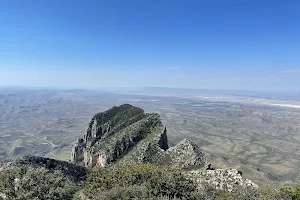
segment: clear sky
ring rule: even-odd
[[[183,1],[171,0],[111,0],[103,1],[53,0],[49,1],[39,0],[0,0],[0,86],[69,87],[77,88],[112,87],[136,87],[151,86],[220,89],[300,90],[300,1],[279,0],[209,0]]]

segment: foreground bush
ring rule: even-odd
[[[150,164],[130,164],[122,165],[118,164],[108,168],[94,168],[90,174],[86,185],[85,194],[94,200],[96,196],[101,196],[97,199],[105,199],[104,196],[111,195],[115,195],[115,197],[110,197],[110,199],[126,199],[125,196],[129,198],[133,196],[140,198],[160,197],[165,196],[172,198],[191,198],[192,193],[196,190],[196,184],[192,181],[184,177],[180,169],[168,167],[157,166]]]
[[[73,194],[78,190],[78,186],[73,182],[68,180],[61,172],[57,171],[50,171],[46,169],[42,168],[35,168],[28,166],[16,166],[11,168],[0,173],[0,199],[15,200],[67,200],[73,198]]]
[[[290,188],[287,187],[277,190],[271,187],[266,187],[260,190],[251,190],[251,188],[237,187],[231,192],[216,189],[206,183],[202,183],[201,189],[197,189],[197,184],[184,176],[184,172],[177,168],[147,164],[131,164],[123,165],[119,164],[106,168],[95,167],[90,173],[83,189],[81,183],[69,178],[67,174],[60,170],[50,170],[43,167],[34,167],[26,165],[17,165],[0,172],[0,199],[11,200],[72,200],[116,200],[120,199],[129,200],[135,199],[162,200],[176,200],[180,199],[193,200],[300,200],[300,187]]]

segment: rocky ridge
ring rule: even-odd
[[[257,185],[242,177],[242,173],[234,169],[213,169],[207,162],[204,154],[196,144],[186,138],[173,147],[168,147],[167,132],[167,128],[163,124],[158,114],[152,113],[145,113],[142,109],[126,104],[125,104],[118,107],[114,107],[104,112],[94,115],[85,134],[82,138],[78,138],[77,142],[74,146],[72,152],[71,161],[75,163],[80,163],[89,169],[93,168],[95,165],[104,167],[119,162],[152,163],[162,165],[172,166],[184,169],[187,175],[198,182],[200,186],[204,182],[218,189],[224,189],[230,191],[236,186],[249,187],[257,189]]]

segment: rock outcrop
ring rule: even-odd
[[[230,192],[234,190],[237,186],[254,190],[258,190],[258,185],[254,183],[250,180],[243,178],[240,172],[236,169],[226,168],[228,169],[203,170],[205,169],[198,170],[194,170],[187,172],[188,176],[192,179],[193,179],[198,183],[198,187],[203,187],[203,185],[209,185],[217,189],[229,191]]]
[[[180,142],[175,146],[168,149],[166,153],[166,156],[170,162],[171,165],[185,169],[192,169],[202,167],[206,164],[206,160],[202,151],[200,151],[199,147],[188,139],[184,139],[184,140]]]
[[[84,160],[84,151],[86,147],[84,140],[82,138],[78,138],[77,142],[73,147],[71,155],[71,161],[75,162]]]

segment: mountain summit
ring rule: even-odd
[[[183,168],[196,167],[203,167],[206,161],[203,154],[197,146],[190,141],[186,140],[182,141],[175,147],[169,148],[167,136],[167,128],[162,122],[159,115],[155,113],[146,113],[140,108],[125,104],[118,107],[114,107],[104,112],[96,114],[90,122],[87,130],[83,137],[79,138],[72,151],[71,161],[75,163],[83,163],[86,168],[90,169],[96,165],[104,167],[116,162],[124,162],[129,161],[139,163],[154,163],[162,165],[171,165]]]

